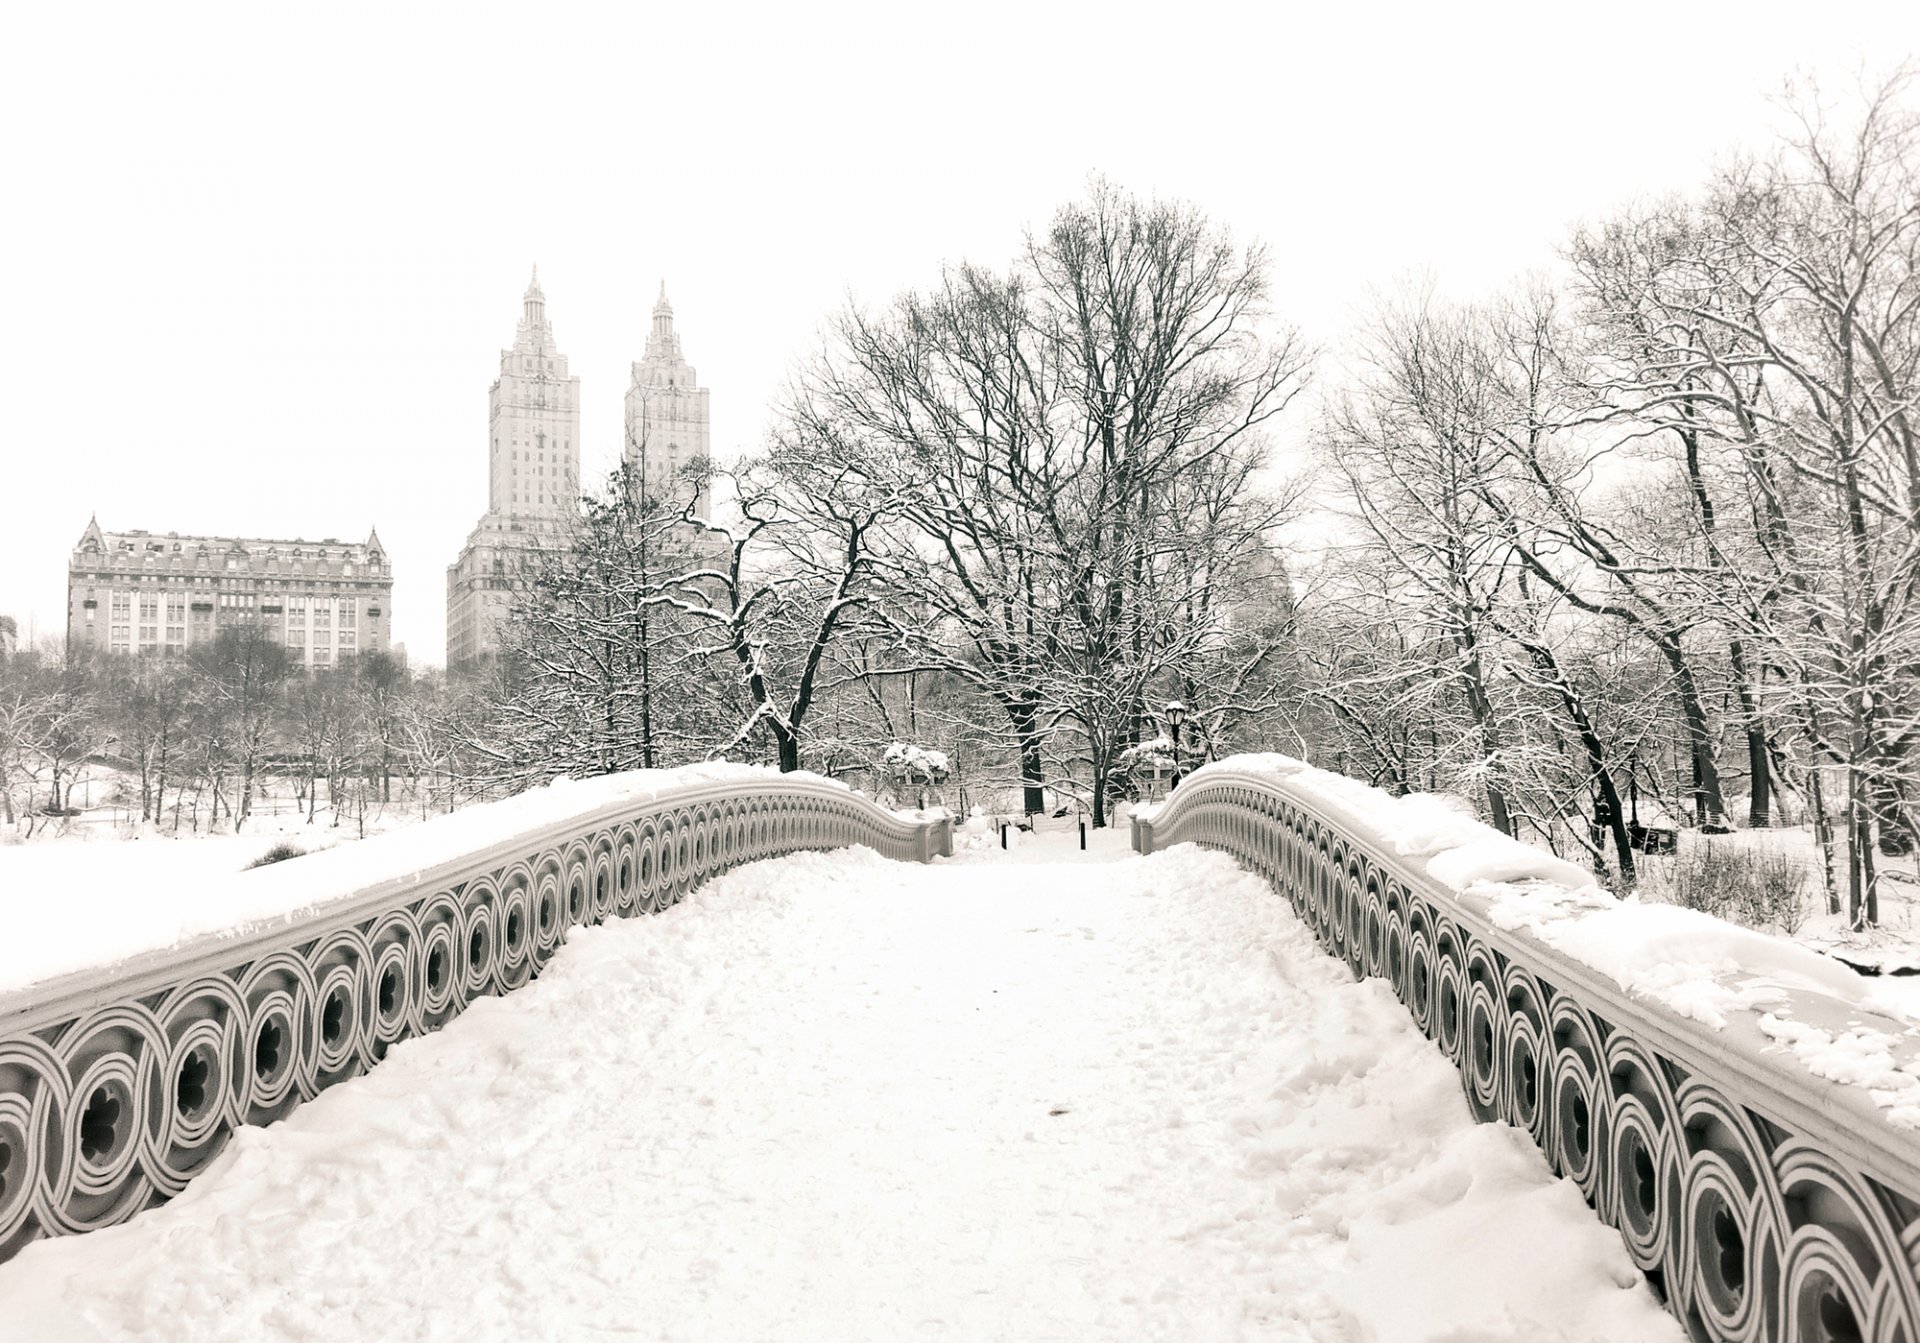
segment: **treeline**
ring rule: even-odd
[[[449,700],[443,680],[415,678],[403,663],[382,652],[346,658],[337,670],[307,673],[267,629],[248,625],[222,630],[215,640],[179,656],[130,658],[48,648],[23,650],[0,660],[0,822],[29,835],[39,824],[76,813],[74,789],[106,768],[124,778],[124,806],[145,822],[177,830],[221,826],[239,831],[252,816],[269,781],[290,789],[311,820],[327,799],[336,824],[350,805],[361,812],[393,801],[398,788],[409,801],[441,810],[466,795],[442,747]]]
[[[1882,858],[1914,850],[1920,610],[1920,140],[1906,75],[1838,114],[1807,89],[1793,102],[1794,129],[1773,152],[1729,162],[1689,195],[1638,203],[1571,236],[1562,272],[1482,303],[1446,303],[1417,290],[1378,306],[1317,426],[1318,446],[1347,525],[1316,576],[1306,641],[1319,729],[1348,769],[1391,787],[1464,791],[1499,828],[1606,857],[1629,885],[1635,874],[1634,792],[1657,793],[1673,821],[1710,830],[1809,820],[1823,849],[1829,907],[1877,923]]]

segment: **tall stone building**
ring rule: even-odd
[[[449,667],[473,662],[497,650],[497,628],[509,613],[512,578],[529,552],[555,543],[574,514],[579,494],[580,430],[579,378],[568,374],[567,357],[557,350],[536,271],[523,299],[523,311],[512,348],[501,352],[500,371],[489,392],[489,506],[470,533],[457,561],[447,570],[447,657]]]
[[[392,572],[376,530],[363,542],[284,540],[105,531],[92,519],[70,556],[67,648],[142,655],[176,654],[215,638],[221,630],[245,624],[265,628],[280,639],[297,662],[312,668],[329,668],[358,653],[387,650],[390,641]]]
[[[698,386],[695,369],[684,358],[663,281],[652,315],[652,325],[642,359],[631,364],[631,382],[625,398],[625,456],[635,466],[650,497],[665,503],[684,504],[688,487],[678,477],[683,467],[710,454],[709,390]],[[710,520],[710,493],[702,488],[693,499],[696,517]]]

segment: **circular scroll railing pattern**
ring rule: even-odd
[[[1741,1093],[1738,1079],[1693,1074],[1634,1039],[1631,1022],[1607,1021],[1528,967],[1506,957],[1449,913],[1443,898],[1409,887],[1352,840],[1274,790],[1230,780],[1189,780],[1151,825],[1153,848],[1190,841],[1224,850],[1266,878],[1355,975],[1387,978],[1417,1024],[1459,1069],[1469,1106],[1479,1119],[1504,1121],[1531,1134],[1556,1171],[1575,1183],[1695,1338],[1742,1343],[1920,1343],[1920,1188],[1893,1189],[1844,1166],[1818,1134],[1797,1134],[1765,1116],[1765,1097]]]
[[[597,827],[452,885],[429,887],[371,918],[321,931],[289,929],[289,942],[227,968],[0,1040],[0,1261],[39,1236],[78,1233],[117,1223],[178,1191],[216,1156],[235,1125],[269,1123],[328,1086],[371,1068],[398,1041],[434,1030],[479,997],[504,993],[529,981],[563,943],[569,928],[666,909],[706,879],[740,864],[801,850],[863,844],[902,861],[923,858],[924,825],[895,819],[852,797],[744,792],[740,796],[658,807],[633,819]]]

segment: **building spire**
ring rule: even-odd
[[[514,349],[524,352],[550,351],[553,343],[552,331],[545,312],[545,297],[538,278],[537,264],[533,267],[531,278],[523,297],[523,315],[518,327]]]
[[[538,282],[537,264],[533,266],[532,278],[523,299],[525,321],[536,330],[544,324],[544,295]]]
[[[673,329],[673,310],[667,296],[664,278],[660,287],[659,296],[653,308],[651,330],[646,346],[646,356],[650,358],[661,357],[675,360],[679,357],[679,343]]]

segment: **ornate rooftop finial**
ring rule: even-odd
[[[646,343],[645,354],[647,359],[677,360],[680,356],[679,342],[673,328],[673,310],[666,294],[664,278],[661,283],[660,292],[652,313],[651,330]]]
[[[544,311],[544,294],[539,284],[537,262],[533,267],[531,278],[523,299],[523,316],[516,338],[516,348],[546,350],[551,346],[552,334]]]

